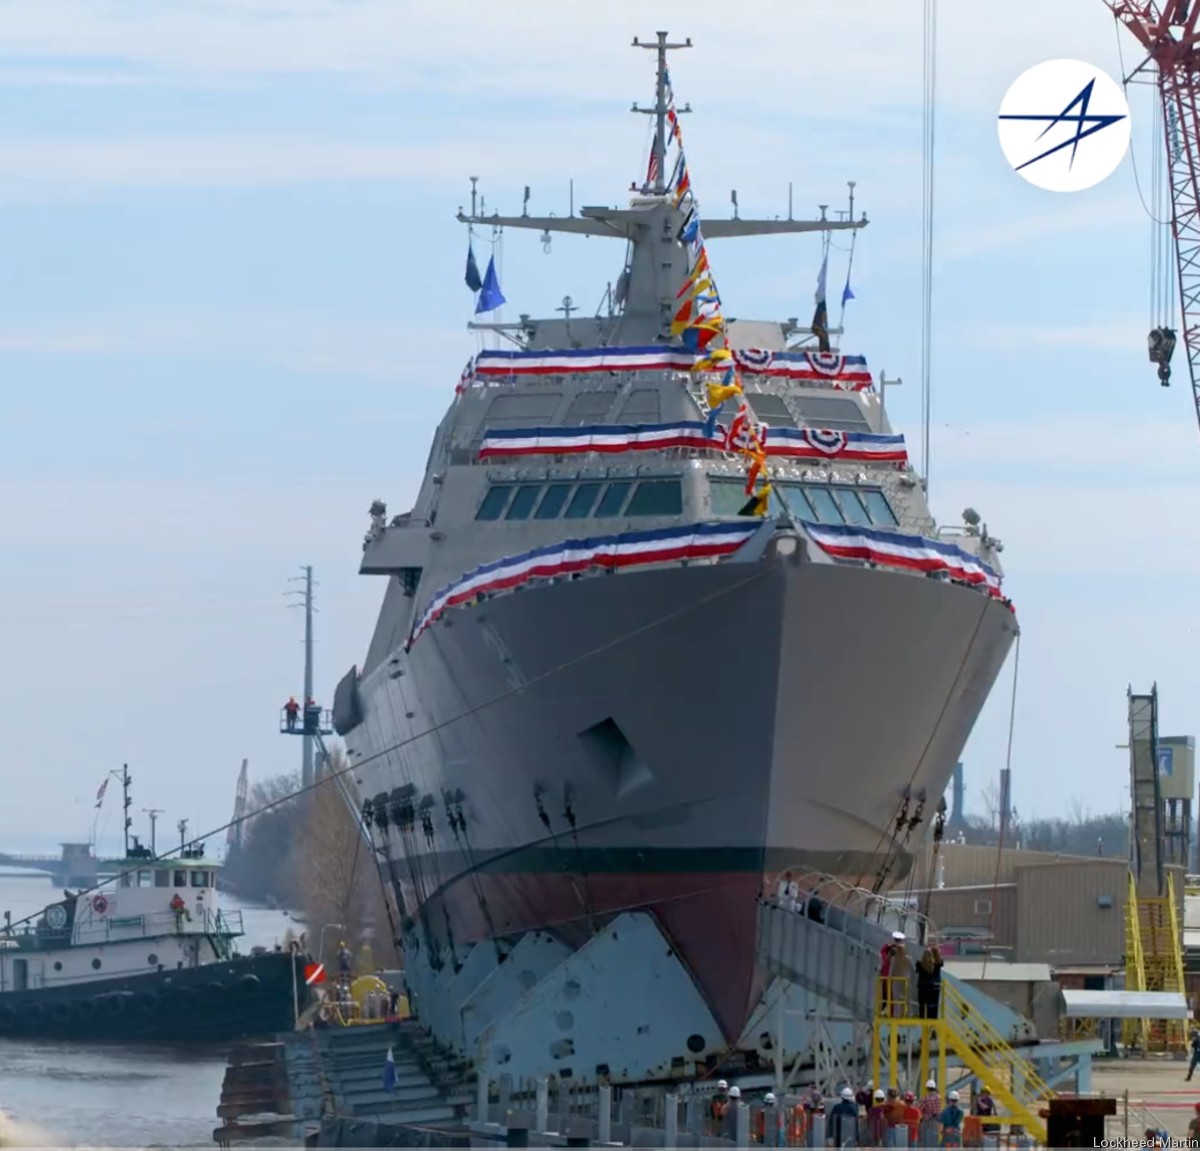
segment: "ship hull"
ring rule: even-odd
[[[175,1046],[209,1046],[268,1036],[295,1026],[295,994],[303,1007],[307,998],[301,959],[286,952],[274,952],[182,969],[158,971],[71,984],[60,987],[0,992],[0,1037],[137,1042]]]
[[[766,878],[786,868],[826,872],[869,883],[894,851],[890,832],[907,793],[940,796],[1017,631],[1008,606],[970,589],[883,570],[766,560],[623,574],[538,587],[456,611],[360,684],[364,721],[347,739],[364,764],[356,773],[367,796],[412,784],[418,810],[410,831],[397,831],[398,804],[390,797],[389,870],[426,945],[434,950],[549,927],[572,945],[587,939],[597,922],[622,910],[649,909],[701,988],[728,1039],[738,1037],[760,990],[754,963],[754,905]],[[464,814],[461,832],[447,816],[459,807]]]

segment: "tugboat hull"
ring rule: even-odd
[[[287,952],[270,953],[205,964],[196,968],[155,971],[73,984],[63,987],[0,992],[0,1037],[141,1042],[172,1045],[221,1044],[270,1035],[294,1027],[297,1002],[302,1010],[308,998],[303,973],[303,958]]]

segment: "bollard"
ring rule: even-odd
[[[744,1148],[750,1146],[750,1108],[738,1100],[731,1108],[733,1112],[735,1145],[740,1148]]]
[[[664,1101],[665,1107],[664,1125],[665,1133],[665,1147],[673,1148],[678,1146],[678,1135],[679,1097],[674,1094],[667,1094]]]
[[[570,1104],[569,1081],[559,1078],[556,1082],[556,1093],[557,1113],[556,1130],[561,1133],[566,1131],[568,1118],[570,1113]]]
[[[499,1076],[498,1087],[498,1104],[500,1115],[500,1121],[506,1123],[511,1105],[512,1079],[510,1074],[506,1073]]]
[[[488,1122],[490,1118],[488,1105],[489,1099],[489,1081],[485,1074],[480,1073],[477,1079],[476,1122]]]
[[[704,1134],[703,1121],[704,1112],[701,1106],[701,1099],[694,1094],[689,1094],[685,1101],[685,1123],[686,1129],[690,1134],[698,1136]]]
[[[780,1114],[777,1106],[763,1105],[763,1146],[777,1147],[781,1145],[780,1136]]]
[[[999,1148],[1000,1144],[1000,1139],[998,1130],[994,1127],[990,1127],[985,1130],[982,1143],[983,1147],[992,1151]]]
[[[813,1111],[809,1119],[808,1142],[809,1147],[821,1148],[825,1147],[826,1116],[821,1112]]]
[[[889,1145],[898,1149],[907,1149],[909,1145],[908,1136],[909,1133],[907,1125],[900,1125],[889,1129]]]
[[[536,1118],[535,1125],[536,1131],[540,1134],[547,1133],[549,1121],[549,1085],[547,1077],[539,1077],[536,1082]]]
[[[612,1087],[608,1084],[601,1084],[598,1089],[598,1143],[606,1144],[611,1142],[612,1106]]]

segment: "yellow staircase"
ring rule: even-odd
[[[1040,1114],[1054,1094],[1040,1078],[1033,1065],[1008,1043],[950,982],[943,980],[938,1018],[917,1018],[910,1015],[904,978],[878,977],[873,1035],[873,1081],[880,1086],[900,1086],[901,1051],[915,1040],[920,1042],[920,1084],[929,1078],[931,1049],[936,1043],[937,1079],[942,1090],[946,1089],[946,1058],[952,1054],[982,1083],[987,1085],[1004,1114],[992,1123],[1020,1124],[1038,1145],[1045,1145],[1048,1135],[1045,1119]]]
[[[1166,884],[1166,894],[1162,896],[1138,896],[1134,877],[1131,873],[1125,920],[1126,928],[1126,990],[1185,993],[1183,960],[1174,877],[1168,873]],[[1123,1040],[1127,1046],[1138,1046],[1146,1052],[1172,1053],[1185,1050],[1188,1041],[1183,1020],[1143,1020],[1127,1020],[1123,1032]]]

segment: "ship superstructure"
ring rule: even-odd
[[[603,1022],[625,1065],[579,1066],[574,1011],[565,1009],[519,1072],[642,1079],[758,1046],[753,1030],[765,983],[755,964],[755,900],[783,869],[822,871],[879,887],[906,870],[908,838],[941,794],[1017,632],[1014,612],[1002,592],[997,543],[977,524],[939,532],[902,438],[892,430],[865,359],[834,348],[822,296],[811,324],[728,319],[715,281],[720,239],[861,230],[852,199],[845,219],[701,219],[688,172],[667,65],[668,40],[659,34],[653,152],[646,179],[625,208],[584,208],[566,218],[459,214],[464,224],[616,238],[627,252],[609,315],[522,320],[504,328],[512,346],[473,358],[435,435],[424,481],[411,510],[389,519],[381,501],[372,507],[361,572],[386,577],[382,609],[364,664],[341,680],[332,719],[347,742],[385,876],[406,918],[406,960],[419,1014],[441,1038],[503,1069],[515,1058],[505,1031],[546,979],[571,1000],[570,957],[610,947],[665,1019],[652,1026],[614,1004]]]

